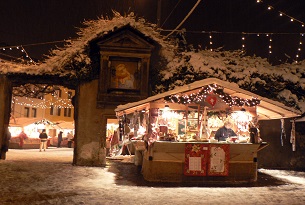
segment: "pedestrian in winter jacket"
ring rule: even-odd
[[[39,136],[40,140],[40,153],[43,148],[45,152],[46,150],[48,137],[46,133],[46,131],[47,130],[43,129]]]
[[[61,147],[61,143],[63,139],[62,135],[63,133],[61,130],[58,135],[58,146],[56,147],[60,148]]]

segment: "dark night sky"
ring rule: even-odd
[[[268,55],[269,38],[261,36],[259,38],[255,35],[245,35],[246,39],[245,44],[249,55],[255,54],[264,57],[269,57],[276,61],[280,60],[285,61],[288,55],[294,58],[298,48],[300,39],[300,33],[305,32],[305,28],[298,22],[291,22],[289,17],[285,15],[280,18],[279,13],[280,11],[302,22],[305,22],[305,0],[265,0],[259,4],[254,0],[202,0],[198,6],[182,27],[187,29],[187,38],[188,42],[194,44],[195,48],[199,43],[203,47],[209,47],[209,34],[204,32],[213,31],[218,31],[213,34],[213,48],[222,47],[228,49],[241,49],[241,32],[254,33],[274,33],[272,36],[272,55]],[[61,43],[47,43],[76,37],[77,27],[81,26],[82,21],[92,19],[96,19],[101,16],[111,15],[111,9],[119,11],[123,14],[129,11],[134,11],[136,15],[146,18],[148,22],[157,23],[157,0],[44,0],[14,0],[6,1],[2,0],[0,4],[0,47],[7,45],[11,46],[24,45],[25,49],[32,58],[41,59],[43,55],[48,53],[48,50]],[[161,0],[161,19],[160,24],[163,29],[174,29],[183,19],[198,0]],[[300,60],[305,59],[305,54],[300,52]],[[273,6],[274,10],[268,11],[268,5]]]

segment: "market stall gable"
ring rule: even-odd
[[[164,99],[165,97],[181,94],[198,92],[202,87],[215,84],[223,88],[223,92],[233,97],[237,97],[243,99],[258,99],[260,102],[256,105],[256,109],[258,120],[263,120],[276,119],[296,117],[301,115],[300,111],[293,108],[288,107],[281,103],[276,101],[271,100],[267,98],[261,97],[251,92],[244,90],[240,88],[234,83],[224,81],[214,78],[210,78],[198,81],[193,83],[176,88],[176,89],[152,96],[140,101],[118,106],[115,111],[118,113],[128,110],[132,107],[132,110],[142,110],[143,107],[147,106],[147,104],[152,102],[161,101],[165,102]]]

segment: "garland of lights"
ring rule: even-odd
[[[36,95],[32,96],[28,94],[30,92],[24,92],[22,93],[19,88],[19,91],[17,91],[13,92],[12,103],[13,104],[30,107],[39,108],[45,109],[50,108],[53,106],[55,108],[71,108],[75,107],[72,104],[72,99],[64,99],[58,96],[57,95],[54,89],[47,89],[44,91],[48,94],[51,94],[51,99],[49,100],[45,99],[35,98]],[[68,90],[64,88],[63,90],[67,95],[68,91]],[[43,91],[40,90],[36,92],[38,93],[38,94]]]
[[[29,55],[22,45],[18,45],[20,46],[13,46],[1,47],[0,50],[5,51],[7,50],[12,51],[16,49],[17,50],[25,54],[25,58],[29,59],[29,62],[35,64],[36,64],[35,62]]]
[[[224,101],[227,105],[232,106],[244,106],[251,107],[256,106],[260,104],[260,100],[256,98],[248,99],[244,99],[234,96],[230,96],[229,94],[225,93],[223,88],[215,84],[211,84],[203,87],[197,93],[193,93],[189,95],[175,95],[167,96],[163,99],[168,102],[183,104],[197,103],[201,102],[206,99],[207,95],[213,92],[215,94]]]
[[[301,24],[301,27],[305,27],[305,23],[285,13],[281,11],[279,11],[278,10],[279,16],[283,17],[281,16],[285,16],[291,19],[289,20],[292,22],[295,22],[293,21],[297,22]],[[269,5],[267,7],[268,10],[275,10],[275,8],[273,6]],[[256,0],[257,3],[263,3],[263,0]]]

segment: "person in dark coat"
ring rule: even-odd
[[[58,135],[58,146],[56,147],[60,148],[61,147],[61,143],[63,139],[62,135],[63,133],[61,130]]]
[[[219,141],[226,141],[226,139],[232,136],[237,136],[237,134],[232,130],[232,126],[233,126],[231,122],[230,121],[226,121],[223,126],[218,129],[215,134],[215,139]]]
[[[45,152],[46,151],[48,136],[46,133],[46,131],[47,130],[43,129],[39,136],[40,140],[40,153],[43,148]]]
[[[5,141],[0,148],[0,159],[6,159],[6,152],[8,152],[9,148],[10,138],[11,140],[11,134],[8,128],[9,127],[6,127],[6,131],[4,137]]]

